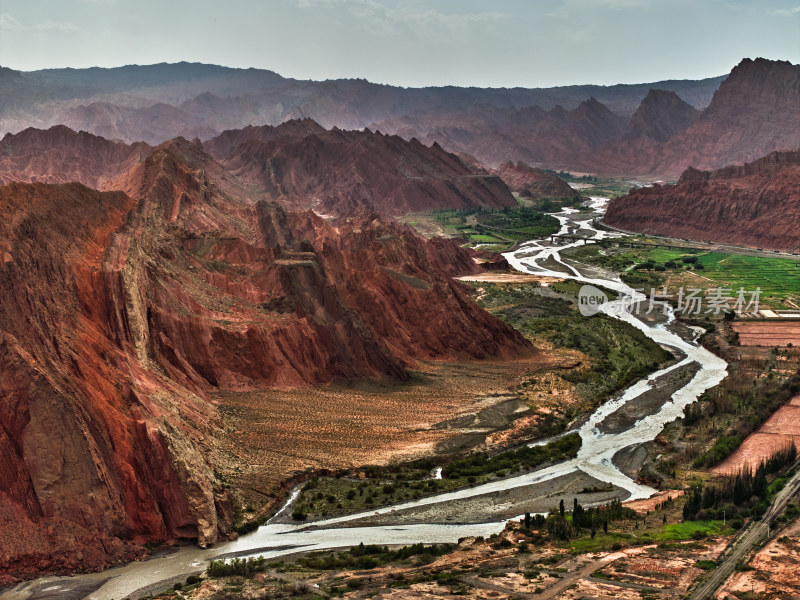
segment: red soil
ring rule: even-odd
[[[739,448],[713,470],[721,474],[735,474],[745,467],[755,470],[761,461],[768,458],[777,451],[793,443],[800,449],[800,395],[777,411],[754,433],[747,437]]]
[[[773,153],[749,164],[706,172],[690,169],[684,172],[677,184],[634,189],[626,196],[612,200],[604,219],[611,226],[642,233],[771,249],[796,251],[800,249],[800,228],[796,227],[800,219],[800,151]]]
[[[798,322],[786,321],[767,321],[737,322],[732,324],[733,329],[739,334],[739,344],[743,346],[767,346],[771,347],[786,346],[790,343],[794,346],[800,346],[800,319]]]

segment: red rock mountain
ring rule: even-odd
[[[689,167],[706,170],[720,168],[726,165],[750,162],[777,150],[790,150],[800,147],[800,66],[784,61],[771,61],[759,58],[755,60],[745,59],[733,70],[714,95],[710,104],[693,124],[683,131],[672,136],[659,150],[660,158],[651,165],[650,172],[668,175],[676,175]]]
[[[303,121],[272,127],[251,128],[235,133],[226,133],[205,145],[229,171],[242,180],[263,190],[265,196],[283,203],[313,209],[322,214],[343,215],[364,209],[384,215],[401,215],[410,212],[451,207],[481,207],[496,208],[516,205],[516,201],[502,180],[479,169],[467,165],[435,143],[429,147],[414,139],[407,141],[399,137],[368,131],[321,130],[314,122]]]
[[[714,94],[711,103],[699,113],[673,90],[651,89],[629,121],[592,98],[570,111],[557,106],[547,111],[538,106],[522,107],[456,107],[450,112],[419,112],[376,123],[375,127],[406,137],[415,136],[427,143],[437,141],[448,149],[473,155],[484,164],[493,166],[512,159],[543,167],[607,174],[675,178],[687,167],[714,169],[729,164],[752,161],[775,150],[789,150],[800,146],[800,66],[783,61],[745,59],[733,69]]]
[[[357,80],[303,82],[286,79],[269,72],[184,64],[85,70],[54,70],[26,73],[0,69],[0,131],[21,131],[26,128],[63,124],[114,139],[158,143],[176,136],[209,140],[222,131],[264,124],[276,125],[291,119],[313,118],[325,128],[372,129],[421,140],[428,146],[436,142],[449,151],[473,155],[487,166],[496,167],[508,161],[520,161],[540,167],[616,175],[631,175],[674,179],[687,167],[713,169],[754,160],[775,150],[790,150],[799,146],[800,66],[783,61],[745,59],[727,77],[700,81],[670,81],[630,86],[578,86],[530,90],[520,89],[432,88],[404,90]],[[226,154],[254,132],[249,132],[218,143],[210,152]]]
[[[682,100],[675,92],[651,89],[634,114],[623,137],[627,143],[633,143],[637,140],[647,139],[653,142],[664,142],[686,129],[697,120],[700,114],[698,110]]]
[[[150,146],[141,142],[131,145],[109,141],[101,137],[82,131],[78,133],[64,126],[55,126],[47,130],[27,129],[15,135],[7,134],[0,142],[0,185],[15,181],[53,183],[80,182],[90,187],[101,188],[109,177],[128,170],[151,152]]]
[[[624,197],[612,200],[604,219],[611,226],[637,232],[770,249],[797,251],[800,247],[800,151],[787,152],[774,152],[752,163],[724,168],[711,172],[690,169],[684,172],[677,184],[636,189]]]
[[[448,277],[434,248],[403,227],[368,215],[341,220],[335,227],[309,211],[287,212],[276,203],[257,201],[197,144],[179,139],[158,146],[128,170],[104,179],[105,193],[77,184],[13,183],[0,187],[0,444],[0,572],[19,577],[41,572],[100,567],[138,554],[139,543],[185,538],[209,544],[229,534],[232,518],[230,493],[216,480],[214,432],[223,424],[209,396],[213,391],[306,386],[353,379],[404,380],[417,360],[510,357],[536,352],[516,331],[479,308],[459,285]],[[66,162],[62,173],[46,162],[48,176],[63,177],[84,167]],[[26,179],[40,176],[31,169],[23,169]]]
[[[492,172],[497,175],[508,185],[510,189],[524,197],[533,199],[552,198],[574,198],[578,193],[556,174],[518,162],[507,162]]]

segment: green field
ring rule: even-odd
[[[565,547],[569,547],[574,554],[582,554],[590,552],[597,552],[644,544],[656,544],[667,545],[673,542],[679,542],[691,540],[701,540],[706,538],[732,534],[734,530],[729,526],[724,526],[722,521],[712,521],[690,521],[679,523],[673,523],[630,532],[622,531],[612,531],[608,535],[598,536],[594,538],[582,537],[563,544]]]
[[[560,225],[557,219],[529,206],[520,206],[501,209],[484,209],[480,208],[458,209],[441,209],[426,213],[417,213],[404,216],[401,221],[413,227],[425,236],[442,235],[461,238],[473,247],[480,246],[499,252],[510,249],[517,242],[546,236],[559,230]]]
[[[792,259],[711,253],[697,255],[705,268],[703,275],[735,291],[741,287],[748,291],[760,287],[762,291],[762,297],[780,299],[800,295],[800,262]]]
[[[609,247],[604,249],[594,245],[588,245],[576,249],[570,253],[576,259],[619,271],[631,265],[651,261],[659,267],[672,260],[679,266],[662,269],[658,275],[670,277],[670,288],[685,283],[708,289],[716,287],[729,288],[733,297],[741,287],[749,294],[757,288],[761,290],[760,300],[763,305],[775,308],[797,309],[791,302],[797,302],[800,297],[800,261],[789,258],[732,254],[718,252],[673,250],[668,248],[634,249]],[[696,256],[701,268],[682,262],[683,257]],[[680,272],[690,272],[698,276],[689,279]],[[639,273],[644,276],[652,271],[646,270]]]

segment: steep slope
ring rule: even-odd
[[[422,359],[466,360],[535,354],[534,348],[514,330],[482,310],[430,258],[428,245],[404,228],[366,216],[332,226],[311,212],[287,213],[275,203],[255,202],[198,144],[179,139],[161,145],[126,172],[105,181],[114,192],[96,192],[76,183],[57,185],[14,183],[0,187],[0,444],[5,461],[0,464],[0,572],[11,579],[40,572],[98,568],[139,554],[139,543],[189,539],[205,545],[229,535],[233,515],[231,491],[216,480],[216,434],[224,424],[209,396],[213,391],[300,387],[360,379],[395,381],[408,379],[408,369]]]
[[[428,147],[416,140],[406,141],[399,137],[368,131],[320,131],[307,121],[285,124],[278,127],[251,128],[236,134],[229,132],[205,145],[209,150],[217,152],[225,167],[242,180],[260,187],[269,198],[302,208],[311,208],[323,214],[346,215],[364,209],[384,215],[400,215],[415,211],[439,208],[484,207],[493,208],[516,205],[516,201],[501,180],[479,169],[467,166],[456,156],[445,151],[436,143]],[[240,142],[226,157],[232,138]]]
[[[326,134],[326,129],[310,118],[289,120],[275,127],[265,126],[258,127],[250,126],[241,129],[227,130],[203,144],[205,150],[218,160],[226,160],[238,146],[248,141],[273,142],[283,139],[291,139],[295,140],[302,139],[312,134],[321,135]]]
[[[151,148],[143,143],[128,145],[107,140],[84,131],[76,132],[64,126],[55,126],[47,130],[27,129],[15,135],[7,134],[0,142],[0,185],[13,181],[55,183],[79,182],[94,188],[102,188],[105,180],[122,171],[126,171],[150,153]]]
[[[710,104],[690,127],[669,139],[660,151],[661,157],[651,168],[651,172],[676,175],[690,166],[704,170],[720,168],[726,165],[750,162],[777,150],[791,150],[800,146],[800,66],[784,61],[771,61],[759,58],[755,60],[745,59],[734,68],[715,94]]]
[[[696,121],[700,114],[698,110],[682,100],[675,92],[662,90],[651,89],[632,117],[628,128],[623,136],[623,144],[629,144],[634,143],[638,140],[650,140],[654,142],[664,142],[679,133],[685,130]]]
[[[800,151],[787,152],[775,152],[750,164],[728,167],[712,172],[706,172],[690,169],[684,172],[677,184],[636,189],[624,197],[612,200],[604,219],[609,225],[630,231],[780,250],[796,251],[800,249],[800,163]]]
[[[521,162],[509,162],[503,164],[493,172],[501,178],[509,187],[513,191],[524,197],[533,199],[554,198],[572,198],[577,195],[576,191],[557,175],[538,168],[532,167]]]
[[[135,352],[142,335],[134,270],[107,248],[119,240],[113,232],[123,226],[134,203],[122,193],[99,193],[78,185],[13,184],[0,188],[2,245],[0,330],[0,442],[4,457],[0,471],[0,571],[7,577],[61,569],[98,568],[116,560],[133,557],[139,552],[130,541],[161,541],[182,537],[212,543],[231,523],[226,491],[214,484],[209,461],[213,458],[212,432],[222,423],[210,403],[146,366],[147,356]]]
[[[701,113],[684,101],[676,94],[670,91],[651,89],[632,117],[624,133],[602,145],[595,154],[579,159],[580,166],[585,169],[611,175],[652,174],[655,164],[663,160],[664,144],[690,127],[699,117]]]

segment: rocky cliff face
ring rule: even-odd
[[[700,112],[681,99],[675,92],[651,89],[634,114],[623,138],[629,143],[639,140],[646,139],[655,142],[664,142],[685,130],[699,118]]]
[[[288,213],[276,203],[255,199],[196,143],[180,139],[158,146],[129,169],[104,179],[107,193],[76,184],[11,183],[0,188],[0,451],[0,572],[11,577],[102,566],[138,555],[138,543],[190,539],[206,545],[230,534],[233,505],[229,491],[214,476],[215,434],[224,424],[209,397],[212,391],[300,387],[355,379],[404,380],[417,360],[510,357],[536,352],[518,333],[482,310],[447,275],[433,247],[403,227],[366,215],[330,225],[310,211]],[[66,163],[63,172],[46,165],[51,177],[67,177],[79,167]]]
[[[78,185],[14,184],[0,188],[0,211],[3,215],[2,306],[0,313],[0,439],[4,459],[0,472],[0,531],[0,572],[18,576],[38,571],[97,567],[138,553],[130,541],[193,538],[204,544],[216,541],[231,523],[226,492],[214,482],[209,461],[213,459],[213,431],[222,424],[213,407],[198,393],[170,379],[150,363],[139,285],[143,264],[120,257],[120,235],[137,206],[123,193],[99,193]]]
[[[14,181],[52,183],[78,182],[93,188],[103,188],[106,179],[120,172],[126,171],[150,153],[151,148],[142,142],[130,145],[111,141],[84,131],[76,132],[60,124],[47,130],[27,129],[15,135],[7,134],[0,142],[0,185]]]
[[[784,61],[771,61],[759,58],[755,60],[746,59],[736,66],[714,95],[710,104],[693,124],[684,131],[671,137],[660,150],[662,157],[651,166],[651,172],[676,175],[689,167],[707,170],[720,168],[726,165],[750,162],[777,150],[790,150],[800,147],[800,66]]]
[[[636,189],[626,196],[611,201],[604,220],[611,226],[637,232],[779,250],[797,251],[800,247],[800,161],[800,151],[788,152],[775,152],[750,164],[728,167],[711,172],[689,169],[682,174],[677,184]]]

